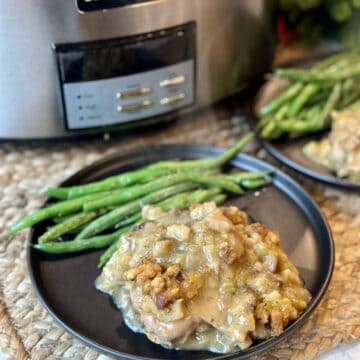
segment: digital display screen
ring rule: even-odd
[[[80,11],[84,12],[100,10],[111,8],[119,7],[148,2],[154,0],[77,0],[77,6]]]
[[[190,23],[178,27],[151,33],[124,38],[76,44],[56,45],[55,50],[59,69],[60,79],[63,83],[96,80],[124,76],[157,69],[191,59],[195,57],[195,23]]]

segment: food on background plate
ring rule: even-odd
[[[229,174],[223,173],[221,167],[232,159],[253,137],[253,133],[247,133],[228,149],[216,157],[193,160],[170,160],[157,162],[144,167],[87,184],[68,187],[49,188],[44,192],[54,200],[38,211],[21,219],[9,229],[9,235],[19,231],[45,221],[47,228],[38,238],[36,243],[32,245],[37,249],[44,252],[55,254],[75,253],[92,249],[107,248],[99,262],[100,267],[104,265],[117,248],[121,234],[126,233],[133,226],[141,221],[141,208],[147,204],[155,204],[165,210],[169,210],[173,208],[182,209],[188,208],[191,204],[209,201],[214,201],[219,204],[225,201],[228,192],[241,195],[248,190],[260,188],[270,182],[268,172],[257,173],[249,172],[240,172]]]
[[[164,212],[160,207],[148,206],[143,207],[143,221],[122,237],[119,247],[105,266],[96,283],[98,289],[111,295],[122,312],[126,324],[134,331],[144,333],[150,340],[167,348],[206,350],[221,353],[248,348],[254,341],[280,335],[285,327],[298,318],[310,302],[311,295],[304,286],[297,270],[280,246],[279,234],[258,223],[250,223],[245,212],[233,207],[218,208],[214,202],[193,205],[186,211],[175,210]]]
[[[312,141],[306,144],[303,148],[303,153],[312,161],[323,166],[332,171],[339,177],[343,178],[347,178],[353,181],[360,182],[360,110],[351,110],[353,111],[335,112],[332,113],[333,120],[331,132],[327,137],[319,141]]]
[[[281,93],[259,109],[257,113],[259,120],[256,127],[262,138],[272,140],[287,135],[291,136],[296,135],[314,133],[331,128],[331,115],[332,110],[342,111],[359,104],[360,98],[360,51],[342,52],[332,56],[316,64],[308,70],[287,68],[275,70],[273,76],[286,79],[290,82]]]

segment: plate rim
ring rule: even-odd
[[[256,354],[260,354],[278,344],[294,333],[297,329],[303,325],[316,308],[322,299],[329,285],[333,274],[335,258],[335,245],[331,229],[324,215],[319,207],[306,190],[295,180],[281,170],[270,164],[256,157],[243,153],[239,153],[228,163],[238,168],[237,162],[241,162],[241,159],[246,159],[254,162],[275,172],[276,175],[280,175],[286,183],[296,190],[300,196],[304,197],[319,217],[326,232],[329,245],[329,266],[326,272],[325,280],[321,285],[319,290],[316,296],[312,297],[310,304],[297,320],[290,324],[278,337],[271,337],[247,349],[225,354],[218,354],[214,353],[206,360],[220,360],[247,359]],[[31,241],[34,230],[35,229],[31,228],[26,238],[26,257],[27,269],[33,290],[41,304],[56,323],[76,339],[88,346],[95,349],[104,354],[127,360],[164,360],[160,358],[150,358],[121,352],[101,344],[69,326],[63,321],[58,316],[48,303],[42,294],[40,284],[36,279],[36,275],[32,265],[32,254],[34,250],[31,246]],[[67,185],[79,177],[85,176],[105,164],[124,157],[135,156],[141,152],[165,148],[176,150],[176,148],[195,148],[199,151],[207,152],[210,156],[214,156],[225,151],[224,148],[206,145],[196,144],[165,144],[148,146],[142,149],[133,149],[120,154],[118,152],[103,157],[77,171],[59,184],[63,186]],[[291,197],[296,203],[296,200],[288,194],[289,189],[283,188],[279,188],[286,196]],[[41,206],[42,207],[49,201],[48,197]]]

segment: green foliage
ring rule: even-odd
[[[301,42],[308,46],[312,46],[316,44],[321,37],[325,35],[329,35],[333,36],[344,43],[347,47],[355,46],[359,46],[360,28],[360,0],[278,0],[279,10],[284,14],[288,28],[294,31]]]
[[[339,35],[342,42],[346,48],[360,48],[360,11],[356,11],[353,15],[349,21],[344,24],[343,25],[339,31]],[[360,6],[360,1],[358,0],[359,4]]]
[[[345,22],[345,21],[349,20],[352,14],[352,10],[351,5],[347,0],[333,0],[328,3],[328,10],[330,15],[332,19],[339,23]]]

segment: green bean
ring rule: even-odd
[[[171,198],[162,201],[154,206],[161,207],[164,211],[168,211],[174,208],[182,210],[188,208],[190,205],[204,202],[205,201],[211,201],[220,195],[225,195],[221,193],[221,189],[216,187],[208,189],[198,189],[198,190],[177,195]]]
[[[121,241],[121,236],[119,239],[111,244],[99,258],[98,267],[99,268],[103,267],[109,260],[114,253],[116,252]]]
[[[283,133],[283,131],[279,128],[276,126],[276,122],[274,121],[272,121],[267,129],[264,129],[267,131],[264,131],[265,136],[263,137],[267,139],[267,140],[271,140],[276,139],[282,135]]]
[[[229,148],[216,157],[212,158],[201,159],[193,160],[171,161],[162,161],[149,166],[148,169],[161,168],[182,170],[186,169],[199,170],[206,168],[214,168],[222,166],[238,154],[254,136],[253,132],[249,132],[245,134],[236,142]]]
[[[357,89],[353,91],[341,100],[342,100],[337,107],[339,111],[346,108],[351,104],[358,99],[360,99],[360,89]]]
[[[324,107],[325,103],[323,102],[319,102],[317,105],[313,106],[310,108],[305,112],[304,121],[311,120],[312,120],[320,115]]]
[[[263,172],[239,172],[232,174],[229,175],[229,177],[237,183],[240,184],[245,180],[251,180],[262,179],[266,176],[272,173],[271,171],[265,171]]]
[[[312,69],[313,70],[318,71],[322,71],[326,70],[330,68],[334,65],[337,65],[341,60],[346,59],[353,53],[341,52],[340,52],[336,54],[326,58],[315,65]]]
[[[68,231],[68,232],[65,234],[69,236],[72,235],[76,236],[79,232],[83,230],[87,224],[83,224],[85,225],[79,226],[79,227]],[[62,236],[61,236],[55,241],[63,241]]]
[[[284,118],[288,112],[289,110],[289,104],[285,104],[275,113],[274,118],[279,119],[279,120]]]
[[[253,133],[247,133],[238,140],[235,144],[218,156],[214,158],[203,159],[183,161],[162,161],[145,167],[138,170],[128,172],[99,181],[83,185],[59,188],[49,188],[44,191],[49,196],[63,200],[64,199],[74,199],[89,194],[111,190],[132,185],[139,182],[143,182],[148,179],[152,179],[158,176],[168,173],[173,170],[205,168],[214,168],[219,167],[230,160],[232,158],[250,141],[253,136]]]
[[[308,84],[304,87],[302,92],[296,97],[294,101],[290,104],[287,116],[291,118],[297,116],[299,113],[303,108],[306,103],[313,95],[317,93],[320,88],[318,84],[314,84],[310,83],[311,84]]]
[[[166,176],[152,182],[142,185],[138,185],[113,192],[107,196],[89,202],[85,202],[83,206],[84,211],[92,211],[100,208],[117,205],[130,201],[157,190],[180,183],[189,182],[214,186],[218,186],[232,192],[239,194],[243,193],[242,189],[235,183],[223,175],[218,175],[202,174],[195,172],[189,172],[185,173],[182,173]]]
[[[321,128],[325,128],[329,126],[330,125],[329,121],[331,112],[335,107],[340,98],[341,92],[341,83],[337,83],[333,88],[331,93],[322,113],[321,113],[319,121],[321,125]]]
[[[138,212],[130,216],[123,219],[117,223],[114,227],[116,229],[120,228],[126,225],[136,223],[141,220],[142,216],[141,217],[141,212]]]
[[[188,196],[193,192],[186,192],[171,197],[162,201],[158,203],[154,204],[154,206],[159,207],[161,207],[163,210],[168,211],[172,209],[172,208],[176,208],[180,209],[185,208],[187,204],[189,204]]]
[[[320,87],[320,91],[316,94],[308,101],[307,106],[309,108],[315,106],[316,106],[320,103],[324,103],[328,98],[330,94],[331,90],[331,88],[325,88],[327,89],[321,88]],[[306,111],[306,108],[305,109]]]
[[[278,110],[272,117],[268,116],[263,117],[259,122],[256,128],[262,137],[268,139],[274,139],[285,133],[307,133],[316,132],[329,126],[331,121],[330,112],[334,109],[339,110],[347,108],[348,104],[353,102],[360,97],[360,91],[358,85],[360,78],[360,51],[350,51],[336,54],[318,63],[309,70],[291,69],[279,69],[274,72],[275,76],[283,77],[295,82],[288,87],[285,91],[264,107],[265,109],[273,103],[274,105],[279,104],[279,97],[281,106],[288,105],[288,110],[284,117],[283,107],[274,108]],[[302,86],[301,90],[296,95],[289,99],[285,99],[283,105],[281,101],[290,91]],[[340,85],[341,96],[337,93]],[[259,112],[259,115],[265,115],[266,111],[263,113]]]
[[[88,201],[107,196],[111,192],[102,191],[119,185],[126,186],[134,182],[142,181],[147,177],[153,178],[155,173],[162,174],[174,170],[179,163],[181,164],[180,168],[191,171],[192,181],[199,183],[206,183],[210,185],[222,185],[225,189],[242,194],[242,189],[225,177],[220,175],[205,179],[204,174],[198,175],[194,174],[192,170],[196,170],[205,169],[211,171],[225,163],[237,154],[247,143],[253,136],[252,132],[243,136],[232,146],[227,150],[215,158],[179,162],[169,161],[161,162],[135,171],[121,174],[117,177],[113,177],[99,182],[83,185],[65,188],[57,188],[61,193],[56,193],[60,197],[70,197],[71,199],[52,204],[20,220],[9,229],[9,234],[12,234],[25,228],[30,227],[40,222],[50,218],[56,218],[76,213],[82,208],[83,204]],[[53,194],[51,189],[47,192]]]
[[[287,132],[298,132],[302,133],[315,132],[325,128],[329,125],[328,120],[329,116],[337,101],[339,100],[341,91],[341,84],[336,84],[333,89],[325,106],[322,112],[319,117],[309,121],[303,121],[296,119],[291,119],[283,121],[278,121],[277,124],[278,127]]]
[[[311,68],[311,71],[325,71],[332,67],[335,63],[335,65],[346,56],[343,52],[341,52],[339,53],[334,55],[326,58],[325,59],[320,61]]]
[[[303,84],[299,83],[295,83],[290,86],[282,93],[270,102],[262,107],[258,113],[259,116],[269,115],[267,114],[273,113],[277,110],[284,104],[288,102],[292,99],[297,95],[301,96],[300,97],[299,102],[304,97],[303,92]],[[339,60],[346,61],[345,65],[349,63],[348,62],[349,54],[339,53],[320,62],[313,67],[310,71],[317,72],[325,70],[330,70],[335,71],[334,63],[336,66],[336,71],[338,68]],[[259,130],[264,127],[265,124],[270,121],[261,119],[256,129]],[[296,106],[299,106],[295,104],[292,109],[288,115],[291,117],[297,115]],[[312,92],[314,90],[309,90]]]
[[[53,218],[52,217],[52,221],[56,224],[57,224],[61,223],[75,215],[72,214],[72,215],[57,216]]]
[[[345,110],[347,111],[360,110],[360,98],[358,99],[352,103],[347,106]]]
[[[225,194],[219,194],[217,195],[212,198],[206,201],[214,201],[217,205],[221,205],[227,198],[227,195]]]
[[[167,188],[156,191],[144,197],[128,203],[119,207],[100,217],[95,220],[88,225],[80,232],[76,238],[77,239],[87,238],[95,235],[114,226],[121,220],[127,216],[131,215],[141,210],[143,205],[148,204],[155,203],[164,199],[174,194],[186,191],[192,188],[194,186],[191,184],[179,184]]]
[[[77,214],[71,214],[69,215],[57,216],[51,219],[55,224],[59,224],[62,223],[67,220],[75,216]],[[99,215],[101,215],[114,209],[116,207],[111,207],[107,208],[101,209],[98,211]]]
[[[356,76],[360,76],[360,62],[353,66],[333,73],[327,72],[319,73],[321,72],[310,72],[305,70],[293,69],[279,69],[275,70],[275,75],[281,77],[289,79],[289,80],[305,82],[319,82],[331,84],[332,83]]]
[[[276,125],[275,119],[279,120],[279,121],[283,119],[287,113],[288,112],[289,104],[285,104],[281,106],[273,117],[271,122],[269,122],[267,126],[264,127],[261,133],[262,138],[270,139],[281,135],[281,132]]]
[[[82,225],[87,223],[99,215],[99,212],[94,211],[87,213],[80,213],[75,215],[52,227],[38,238],[38,243],[45,243],[53,241],[60,236],[80,227]]]
[[[355,78],[348,78],[350,79],[346,79],[343,83],[342,90],[342,96],[343,94],[343,93],[347,93],[347,92],[351,91],[354,86],[358,87],[357,81],[355,81]]]
[[[276,125],[272,118],[272,120],[262,129],[261,133],[261,137],[265,139],[269,139],[273,136],[272,135],[276,129]]]
[[[214,158],[213,163],[214,161],[213,167],[219,167],[230,161],[233,158],[243,149],[254,136],[254,133],[250,132],[249,132],[244,135],[228,149],[216,157]]]
[[[166,199],[152,205],[157,207],[161,207],[164,211],[168,211],[173,208],[182,209],[186,208],[192,204],[201,202],[206,201],[211,198],[218,195],[222,190],[219,188],[214,187],[209,189],[199,189],[194,191],[190,191],[174,195]]]
[[[94,199],[99,196],[104,196],[108,195],[108,192],[100,193],[88,195],[81,198],[71,200],[67,200],[52,204],[39,210],[36,212],[21,219],[9,228],[8,232],[10,235],[15,233],[21,230],[32,226],[38,223],[47,219],[56,217],[75,213],[82,209],[83,203]]]
[[[132,226],[128,226],[117,231],[111,234],[103,235],[81,240],[75,240],[59,242],[42,243],[34,244],[33,247],[44,252],[52,254],[62,254],[78,252],[93,249],[97,249],[106,247],[115,242],[121,235],[130,230]]]
[[[262,116],[267,115],[273,113],[279,109],[290,100],[292,99],[302,91],[304,85],[301,83],[295,83],[287,88],[284,92],[271,101],[260,109],[258,113],[258,116]]]
[[[184,192],[186,193],[181,193],[170,197],[158,203],[154,204],[155,206],[159,206],[166,210],[170,210],[169,206],[172,206],[176,208],[182,208],[186,207],[186,205],[188,197],[191,193],[192,192]],[[137,222],[141,220],[141,212],[138,212],[131,216],[122,220],[117,224],[116,223],[115,228],[118,228],[128,224]],[[217,189],[216,193],[219,191]]]
[[[88,211],[92,211],[101,208],[109,206],[119,205],[126,202],[134,200],[140,197],[152,192],[169,186],[188,181],[188,176],[182,173],[180,174],[171,175],[159,178],[159,179],[149,183],[140,185],[135,185],[131,187],[111,192],[108,196],[99,198],[94,200],[90,202],[85,202],[83,205],[83,210],[87,212]]]
[[[339,58],[338,59],[334,61],[334,59],[337,55],[331,56],[333,57],[328,58],[312,67],[310,71],[313,72],[322,72],[324,71],[328,73],[332,73],[343,70],[350,66],[351,66],[358,61],[359,61],[359,53],[355,52],[349,52],[347,53],[340,53],[338,54]],[[325,62],[329,59],[329,63],[326,67]],[[324,63],[325,65],[321,67],[322,63]],[[332,63],[330,63],[331,61],[332,59]]]
[[[276,124],[274,121],[273,117],[261,131],[261,137],[267,139],[271,139],[276,131],[277,131]]]
[[[320,122],[316,119],[311,120],[307,121],[303,121],[298,119],[288,119],[284,121],[279,121],[276,125],[284,132],[306,133],[309,133],[316,132],[322,129]]]
[[[150,178],[163,175],[167,173],[167,169],[155,169],[149,173],[146,167],[141,169],[128,172],[118,175],[110,177],[100,181],[93,182],[88,184],[69,187],[55,188],[49,188],[44,191],[48,196],[53,197],[60,199],[72,199],[84,196],[84,195],[106,191],[120,188],[128,186],[136,183],[140,181],[145,181]]]
[[[260,119],[256,124],[255,129],[256,131],[260,131],[271,121],[272,117],[268,115],[265,116],[261,118]]]
[[[219,175],[202,174],[194,172],[190,174],[189,175],[189,179],[191,182],[209,186],[213,186],[221,188],[221,189],[226,190],[232,193],[239,194],[243,194],[244,192],[233,180],[226,175],[219,174]]]
[[[165,201],[155,206],[160,206],[163,210],[167,211],[173,208],[181,209],[185,209],[191,205],[197,203],[201,203],[208,200],[214,196],[218,195],[222,190],[219,188],[213,188],[209,189],[200,189],[191,193],[187,193],[186,195],[182,196],[181,195],[173,201]]]
[[[241,182],[241,185],[246,189],[256,189],[263,186],[268,184],[272,182],[271,181],[264,178],[260,179],[246,179]]]

